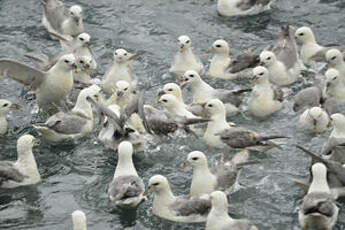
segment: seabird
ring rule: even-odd
[[[310,108],[307,108],[300,116],[298,126],[302,129],[311,131],[317,133],[325,132],[328,128],[329,127],[330,119],[328,114],[325,110],[320,107],[314,107]]]
[[[7,116],[11,110],[18,110],[22,108],[22,106],[18,104],[15,104],[9,101],[4,99],[0,99],[0,136],[5,135],[7,131],[8,124],[7,120]]]
[[[271,9],[271,5],[273,1],[274,0],[222,0],[218,0],[217,5],[217,11],[220,15],[225,16],[230,16],[249,15],[254,15]]]
[[[345,69],[344,54],[342,53],[337,49],[331,49],[326,52],[326,58],[328,65],[332,68],[336,69],[339,73],[340,78],[345,82]]]
[[[84,212],[80,210],[76,210],[72,213],[73,229],[74,230],[87,230],[87,221],[86,216]]]
[[[331,68],[330,70],[329,68],[325,74],[326,78],[326,88],[325,90],[326,94],[327,94],[335,98],[339,103],[345,101],[345,93],[344,95],[345,87],[345,82],[343,78],[340,75],[339,71],[335,69]]]

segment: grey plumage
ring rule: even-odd
[[[47,20],[53,29],[59,33],[62,33],[62,29],[61,26],[68,16],[68,10],[61,1],[55,0],[42,0],[42,2],[44,6],[44,14]]]
[[[244,97],[243,93],[252,91],[252,89],[244,89],[234,90],[218,89],[214,89],[212,93],[213,98],[216,98],[220,100],[225,104],[229,104],[229,103],[237,107],[241,104]]]
[[[4,182],[13,181],[17,182],[18,183],[22,182],[24,179],[26,177],[15,168],[13,167],[13,163],[11,162],[4,161],[0,161],[0,187]]]
[[[114,178],[114,179],[110,184],[108,189],[108,193],[110,197],[110,198],[113,202],[122,201],[126,200],[131,198],[140,196],[145,190],[145,186],[142,179],[137,176],[129,175],[125,175],[127,176],[121,176]]]
[[[177,216],[181,216],[200,215],[207,215],[211,207],[211,203],[209,200],[205,199],[197,198],[193,197],[191,198],[188,196],[178,196],[176,200],[171,206],[170,208],[174,211],[175,211]]]
[[[302,210],[305,216],[306,215],[312,214],[314,213],[318,213],[328,217],[332,217],[335,213],[335,209],[334,206],[335,206],[333,197],[330,194],[321,192],[314,192],[305,196],[302,206]]]
[[[271,0],[243,0],[239,2],[238,2],[236,6],[236,7],[241,9],[243,11],[248,10],[256,5],[260,5],[264,6],[270,4]]]
[[[312,86],[304,89],[298,92],[295,96],[295,101],[293,106],[293,110],[296,112],[303,108],[307,106],[310,107],[312,107],[319,106],[322,96],[322,92],[320,88],[316,86]]]
[[[232,57],[230,64],[226,70],[226,72],[233,73],[233,74],[236,73],[243,71],[243,70],[253,68],[259,65],[260,61],[260,56],[249,51],[246,52],[242,53]]]

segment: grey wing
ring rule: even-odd
[[[333,198],[330,194],[318,192],[314,192],[314,193],[307,194],[304,199],[302,206],[303,210],[303,213],[306,215],[313,213],[320,213],[328,217],[330,217],[334,215],[335,211],[335,204]]]
[[[238,220],[233,220],[233,221],[222,228],[222,230],[229,230],[233,229],[238,230],[257,230],[257,227],[250,222],[249,220],[245,219],[236,219]]]
[[[258,144],[257,134],[254,132],[245,128],[241,127],[231,127],[233,128],[226,129],[219,133],[215,134],[216,135],[220,136],[221,140],[228,145],[233,148],[243,148],[251,146]]]
[[[181,216],[200,215],[206,215],[209,211],[211,207],[211,203],[210,200],[197,198],[179,197],[178,197],[176,201],[172,204],[170,208],[175,211],[177,216]]]
[[[337,147],[338,146],[345,146],[345,138],[341,138],[329,137],[327,141],[322,150],[321,155],[328,155],[332,153],[333,149]]]
[[[120,176],[114,179],[109,185],[108,191],[108,195],[114,199],[115,200],[123,200],[141,195],[145,190],[145,186],[141,178],[140,178],[136,176],[128,175],[130,176]]]
[[[310,58],[312,60],[319,62],[326,62],[326,58],[325,55],[327,51],[333,48],[335,48],[341,50],[342,50],[342,48],[338,46],[330,46],[328,47],[324,47]]]
[[[224,162],[226,163],[221,163],[216,166],[215,169],[214,168],[217,178],[217,190],[225,191],[233,185],[234,185],[237,179],[238,171],[236,165],[231,162]]]
[[[274,95],[273,100],[276,100],[282,102],[284,99],[284,93],[280,87],[273,87],[273,89]]]
[[[23,181],[25,177],[22,173],[21,173],[15,168],[14,167],[12,162],[9,162],[3,161],[1,162],[0,163],[0,187],[4,182],[9,181],[14,181],[19,183]]]
[[[326,111],[329,116],[331,116],[331,115],[339,112],[340,111],[339,108],[337,99],[334,97],[328,97],[324,100],[323,100],[322,104],[322,108]]]
[[[238,2],[236,6],[242,10],[244,11],[249,9],[255,6],[256,5],[264,5],[264,6],[270,3],[272,1],[270,0],[241,0],[243,1]]]
[[[187,110],[197,116],[204,116],[204,105],[207,103],[195,103],[191,104],[187,106]]]
[[[60,33],[62,32],[61,30],[61,26],[64,20],[65,21],[67,19],[68,15],[68,11],[61,1],[55,0],[47,0],[44,9],[44,11],[46,18],[54,30],[55,30]]]
[[[236,57],[232,57],[232,59],[229,65],[225,71],[231,73],[237,73],[249,68],[253,68],[259,65],[260,61],[260,59],[259,55],[253,53],[249,51],[248,51],[235,56]]]
[[[302,108],[306,106],[314,107],[315,106],[319,106],[321,99],[322,94],[321,90],[317,87],[313,86],[315,87],[309,87],[305,89],[302,90],[295,95],[295,101],[293,106],[293,110],[296,112],[300,110]]]
[[[4,59],[0,59],[0,74],[5,75],[10,78],[15,80],[25,85],[29,85],[34,89],[38,88],[40,84],[44,81],[45,77],[45,73],[39,70],[13,60]]]
[[[147,127],[148,128],[144,127],[146,128],[148,132],[152,132],[158,135],[166,135],[172,132],[175,132],[178,128],[178,126],[175,121],[171,120],[169,120],[167,116],[164,112],[154,108],[151,106],[145,106],[144,109],[144,113],[146,121]]]
[[[78,114],[60,112],[48,118],[48,119],[45,124],[48,127],[58,133],[65,134],[76,134],[80,133],[89,119],[89,118],[86,117]]]
[[[225,104],[230,103],[237,107],[242,103],[243,95],[241,95],[242,93],[251,91],[251,89],[230,90],[223,89],[215,89],[212,94],[215,97],[222,101]]]

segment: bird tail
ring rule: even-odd
[[[207,118],[188,118],[190,119],[186,119],[186,121],[184,123],[185,126],[190,125],[196,124],[203,123],[211,121],[211,119]]]
[[[247,162],[243,162],[236,164],[237,169],[240,169],[244,167],[245,166],[252,165],[260,163],[260,161],[245,161]]]
[[[236,90],[232,92],[234,95],[238,95],[246,92],[250,92],[253,90],[250,88],[245,88],[247,89],[242,89]]]
[[[324,164],[325,160],[324,159],[320,157],[308,150],[301,146],[297,145],[296,146],[297,148],[301,150],[308,155],[313,159],[313,161],[319,162],[323,162]]]
[[[265,136],[261,138],[261,141],[264,141],[276,139],[286,138],[290,138],[290,137],[278,135],[273,135],[269,136]]]

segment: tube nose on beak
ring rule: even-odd
[[[124,92],[120,90],[117,90],[116,93],[117,96],[119,97],[123,96]]]

